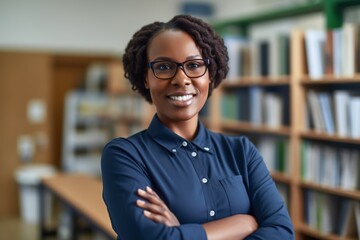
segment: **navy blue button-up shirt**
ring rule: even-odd
[[[116,138],[105,146],[102,157],[103,199],[107,206],[113,228],[121,240],[169,240],[207,240],[206,234],[201,224],[236,214],[250,214],[256,217],[259,226],[258,230],[246,239],[294,239],[293,227],[284,203],[259,153],[253,144],[246,137],[232,136],[227,136],[209,131],[199,122],[197,136],[191,143],[179,136],[163,125],[155,115],[148,129],[140,132],[128,138]],[[176,227],[168,227],[163,224],[154,222],[143,215],[143,210],[135,205],[138,198],[137,189],[144,189],[149,185],[161,198],[178,219],[181,225]]]

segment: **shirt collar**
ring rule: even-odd
[[[175,133],[161,123],[156,113],[155,114],[148,128],[148,132],[151,137],[159,144],[170,151],[170,152],[175,153],[182,146],[183,142],[188,140],[186,140]],[[198,121],[198,131],[197,135],[191,144],[195,146],[200,150],[211,153],[212,149],[209,132],[201,122],[202,121]]]

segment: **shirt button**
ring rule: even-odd
[[[188,144],[185,140],[183,143],[182,141],[182,146],[186,147]]]
[[[176,153],[177,151],[175,148],[171,150],[173,153]]]
[[[209,151],[210,149],[208,147],[204,147],[204,150]]]
[[[209,213],[212,218],[215,214],[215,211],[213,210],[212,209]]]
[[[202,178],[202,183],[206,184],[208,182],[207,178]]]
[[[192,157],[196,157],[197,155],[197,153],[195,152],[193,152],[191,153]]]

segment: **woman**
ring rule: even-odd
[[[186,15],[177,15],[167,23],[155,22],[145,26],[136,32],[126,48],[123,60],[125,75],[131,82],[133,90],[137,91],[149,102],[155,105],[156,113],[147,129],[127,138],[117,138],[108,143],[104,149],[102,158],[103,196],[115,231],[121,240],[184,239],[188,240],[217,239],[294,239],[293,227],[286,208],[273,182],[259,153],[247,138],[239,136],[227,136],[207,130],[199,120],[199,112],[212,92],[226,76],[228,69],[228,55],[222,39],[202,20]]]

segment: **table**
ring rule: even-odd
[[[91,228],[101,232],[110,239],[116,239],[116,234],[112,229],[111,224],[105,204],[102,198],[102,183],[100,179],[86,174],[58,174],[54,176],[45,178],[40,185],[40,231],[41,239],[43,239],[47,236],[56,234],[56,230],[52,230],[46,229],[45,222],[45,211],[44,206],[45,192],[48,191],[63,202],[70,210],[72,218],[72,238],[76,240],[81,232],[76,220],[80,218],[86,221]]]

